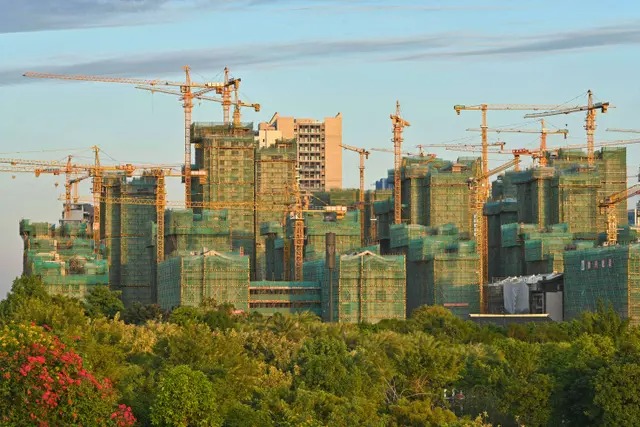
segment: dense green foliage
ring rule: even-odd
[[[142,426],[412,426],[540,426],[635,425],[640,416],[640,330],[622,320],[606,305],[574,322],[519,325],[506,329],[479,326],[459,319],[442,307],[421,307],[407,321],[384,321],[376,325],[324,324],[311,314],[262,316],[234,314],[232,307],[218,306],[210,300],[198,308],[184,307],[165,314],[156,306],[135,306],[124,310],[114,293],[105,288],[94,290],[85,303],[47,294],[37,278],[20,278],[0,308],[0,425],[130,425],[133,421]],[[45,372],[64,372],[65,386],[35,380]]]

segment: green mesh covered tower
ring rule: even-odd
[[[23,274],[41,277],[48,293],[62,295],[83,300],[92,287],[109,284],[109,274],[107,261],[103,259],[98,259],[93,250],[93,240],[88,237],[88,223],[80,222],[65,222],[59,228],[44,222],[32,222],[26,219],[20,221],[19,231],[24,243],[23,264]]]
[[[596,311],[599,301],[606,305],[611,303],[616,312],[623,318],[629,319],[632,325],[640,325],[640,245],[633,244],[628,246],[618,246],[569,251],[565,252],[564,259],[564,320],[570,320],[576,318],[584,311]]]
[[[213,203],[213,208],[227,210],[227,215],[231,245],[234,251],[241,251],[251,257],[251,266],[255,269],[255,237],[257,233],[256,215],[254,213],[256,185],[256,152],[257,144],[254,139],[252,123],[243,123],[237,127],[214,123],[194,123],[191,128],[192,142],[195,148],[195,164],[192,169],[204,176],[192,182],[192,201],[197,202]],[[200,209],[195,207],[194,212],[199,213]]]
[[[260,148],[257,152],[256,163],[256,220],[258,225],[271,224],[277,228],[276,224],[280,224],[279,230],[281,234],[285,219],[285,214],[291,207],[295,201],[293,192],[296,176],[297,150],[295,140],[278,140],[272,146]],[[253,280],[263,280],[268,279],[266,272],[267,268],[266,249],[268,233],[262,233],[260,229],[256,237],[255,271],[252,276]]]
[[[226,210],[202,210],[196,214],[190,209],[183,209],[179,210],[165,210],[165,258],[210,250],[221,252],[230,252],[232,249],[231,245],[230,234]]]
[[[136,302],[143,304],[152,304],[156,302],[156,259],[155,248],[152,244],[157,216],[155,204],[157,181],[154,176],[149,175],[133,178],[127,178],[122,175],[108,175],[103,178],[102,214],[101,221],[102,239],[106,247],[110,273],[110,283],[113,289],[122,291],[122,299],[126,307]],[[119,197],[141,201],[138,203],[123,203],[111,202],[110,199]]]
[[[476,251],[475,241],[462,239],[456,227],[451,224],[435,228],[426,227],[419,233],[408,234],[406,238],[397,238],[397,244],[400,245],[406,242],[407,260],[407,317],[416,309],[423,305],[441,305],[449,309],[456,315],[463,317],[470,313],[478,313],[480,308],[480,296],[477,270],[479,261],[479,257]],[[402,235],[401,230],[396,230],[397,234]],[[402,227],[416,227],[406,225]]]
[[[160,263],[158,267],[158,304],[164,309],[171,309],[178,306],[199,306],[203,301],[212,300],[219,304],[232,304],[235,308],[246,312],[248,309],[250,272],[249,257],[229,254],[224,254],[214,251],[210,251],[203,254],[187,256],[179,256],[168,259]]]
[[[406,282],[405,257],[401,255],[397,256],[381,256],[367,250],[350,255],[341,255],[336,257],[336,266],[331,276],[324,260],[311,261],[304,264],[304,275],[306,281],[315,281],[321,284],[322,292],[322,317],[324,321],[331,321],[350,323],[358,323],[362,322],[375,323],[383,319],[405,319]]]

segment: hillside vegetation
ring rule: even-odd
[[[520,325],[507,328],[483,327],[458,319],[442,307],[421,307],[407,321],[386,321],[375,325],[327,324],[309,314],[265,317],[253,314],[234,314],[233,307],[216,305],[213,300],[198,308],[182,307],[166,314],[154,306],[136,306],[125,310],[114,291],[96,287],[85,303],[47,294],[38,278],[17,278],[8,297],[0,303],[0,425],[169,426],[518,426],[540,426],[635,425],[640,418],[640,331],[620,319],[611,308],[603,306],[573,322]]]

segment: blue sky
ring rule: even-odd
[[[242,80],[241,99],[262,104],[261,113],[245,111],[243,120],[265,121],[276,111],[286,115],[320,118],[342,112],[344,143],[366,147],[391,147],[390,115],[398,98],[410,127],[406,129],[404,147],[449,141],[473,143],[480,139],[464,129],[479,126],[479,112],[467,111],[456,117],[453,104],[586,102],[586,89],[592,89],[597,100],[609,101],[617,107],[599,118],[596,140],[610,140],[634,136],[604,132],[607,127],[640,128],[636,115],[640,108],[640,90],[637,77],[640,66],[640,5],[635,1],[536,1],[286,0],[47,0],[24,1],[0,0],[0,157],[60,159],[71,153],[84,160],[89,146],[97,144],[105,151],[104,161],[181,163],[183,145],[182,108],[175,97],[138,91],[127,85],[38,80],[21,77],[25,71],[182,79],[181,66],[189,64],[197,81],[220,81],[225,65]],[[4,209],[0,213],[0,298],[7,292],[14,277],[21,273],[21,241],[17,233],[20,218],[57,222],[61,209],[62,178],[22,176],[0,173],[0,195]],[[549,117],[549,127],[570,129],[568,144],[584,143],[583,114]],[[527,125],[520,112],[489,112],[489,126],[538,127],[534,121]],[[367,165],[367,183],[385,175],[392,162],[391,154],[373,153]],[[357,186],[357,154],[346,152],[345,156],[344,186]],[[202,104],[195,107],[194,120],[221,121],[219,104]],[[500,134],[510,148],[536,146],[537,135]],[[640,146],[628,146],[629,176],[640,164]],[[181,198],[180,184],[173,182],[169,188],[171,200]],[[432,149],[440,156],[451,158],[466,154]],[[563,143],[559,138],[550,137],[549,146]],[[492,166],[508,158],[495,156]]]

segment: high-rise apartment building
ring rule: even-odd
[[[276,112],[269,122],[260,123],[258,130],[259,143],[260,147],[272,146],[279,139],[296,139],[298,149],[298,166],[300,174],[300,184],[302,190],[317,191],[324,191],[336,188],[342,188],[342,135],[342,116],[340,112],[335,117],[327,117],[322,121],[304,118],[282,117]]]

